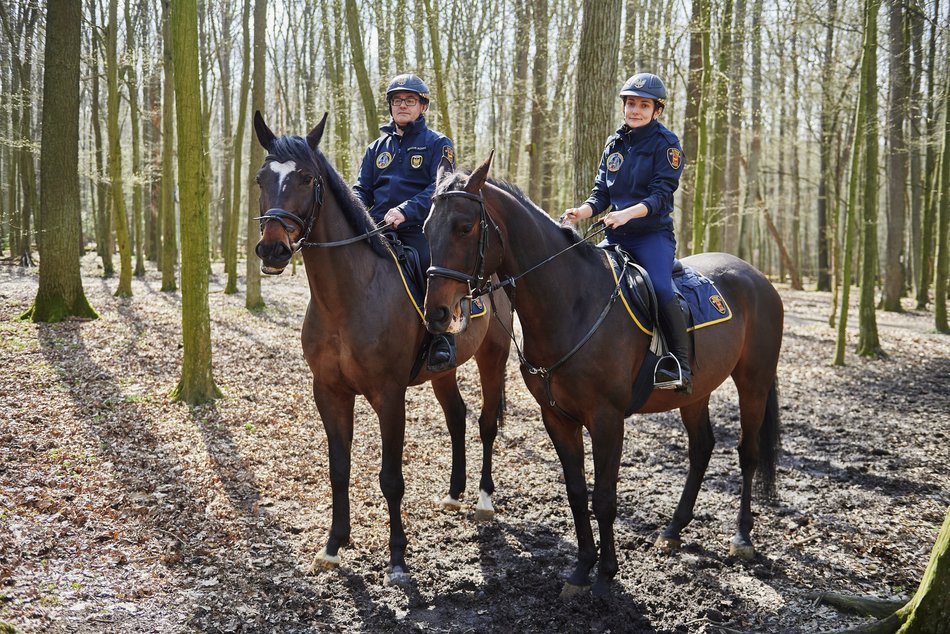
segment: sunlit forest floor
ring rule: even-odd
[[[459,371],[468,407],[469,488],[461,514],[445,514],[433,503],[448,490],[449,437],[429,386],[409,389],[404,512],[413,582],[408,588],[384,586],[388,517],[377,479],[380,459],[379,428],[366,402],[358,398],[351,494],[353,541],[338,570],[310,572],[312,557],[323,545],[329,525],[330,499],[325,436],[313,403],[298,336],[308,293],[303,274],[263,280],[266,311],[248,314],[241,295],[225,296],[220,266],[215,268],[210,296],[215,376],[225,396],[213,405],[193,408],[168,401],[180,373],[179,294],[160,292],[159,274],[133,281],[133,299],[112,298],[116,280],[103,280],[92,255],[83,258],[85,290],[101,319],[40,326],[16,320],[36,295],[37,272],[3,264],[0,270],[0,618],[25,632],[427,631],[432,632],[822,632],[860,624],[865,620],[815,604],[813,593],[831,590],[896,599],[914,592],[950,499],[950,337],[934,333],[932,313],[877,314],[886,359],[867,360],[853,355],[858,329],[852,326],[846,368],[831,367],[835,333],[827,324],[830,294],[781,290],[787,309],[780,377],[783,444],[776,505],[755,504],[757,558],[746,563],[727,556],[738,504],[737,401],[731,382],[716,391],[710,405],[718,441],[682,551],[667,556],[651,545],[673,511],[687,472],[686,437],[675,413],[631,417],[626,426],[616,527],[620,570],[610,599],[558,599],[564,577],[575,556],[575,538],[558,461],[512,355],[509,364],[507,417],[495,450],[496,518],[487,524],[473,519],[478,453],[478,384],[473,363]]]

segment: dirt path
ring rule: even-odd
[[[134,299],[116,300],[88,256],[84,284],[101,320],[38,326],[13,320],[31,304],[37,273],[0,265],[0,619],[28,632],[428,631],[433,632],[819,632],[863,622],[812,603],[809,593],[830,590],[903,598],[915,589],[950,497],[950,337],[934,334],[930,313],[877,314],[887,360],[869,361],[849,354],[847,368],[830,367],[834,333],[826,324],[829,295],[782,290],[788,315],[780,371],[784,453],[779,467],[779,502],[771,507],[755,503],[757,559],[747,564],[726,556],[738,502],[737,405],[731,382],[713,394],[711,410],[718,441],[682,552],[664,556],[651,545],[674,509],[686,471],[686,438],[675,414],[636,416],[627,421],[616,530],[621,569],[610,600],[557,598],[576,546],[559,464],[512,357],[509,364],[507,420],[495,448],[496,520],[476,524],[471,508],[476,484],[478,382],[473,364],[461,370],[462,388],[469,410],[469,491],[461,514],[445,514],[432,502],[446,491],[450,459],[447,432],[429,387],[412,388],[408,394],[405,518],[414,584],[406,590],[382,585],[388,533],[385,503],[378,489],[379,430],[366,402],[358,399],[351,495],[353,539],[339,570],[310,573],[309,564],[327,536],[330,504],[325,437],[309,393],[309,372],[301,356],[298,335],[308,290],[300,276],[263,280],[267,311],[248,315],[241,296],[224,296],[221,276],[211,280],[215,376],[226,395],[213,406],[193,408],[167,402],[180,370],[178,295],[160,293],[157,274],[133,282]]]

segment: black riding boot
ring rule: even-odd
[[[689,361],[689,348],[686,318],[678,298],[675,297],[666,304],[660,307],[659,314],[662,327],[670,353],[674,356],[679,364],[680,374],[676,373],[675,365],[670,359],[663,363],[656,373],[656,383],[674,383],[673,387],[679,392],[692,393],[692,379]]]
[[[441,372],[455,367],[456,363],[456,349],[454,335],[450,333],[443,333],[434,336],[430,344],[428,358],[428,369],[432,372]]]

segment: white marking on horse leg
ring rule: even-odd
[[[443,510],[449,512],[456,512],[460,511],[461,507],[461,502],[450,495],[446,495],[439,503],[442,509]]]
[[[331,569],[339,566],[341,562],[341,559],[339,555],[333,556],[328,556],[324,547],[315,557],[310,567],[309,573],[313,573],[321,569]]]
[[[491,500],[490,494],[480,489],[478,502],[476,503],[475,510],[475,519],[482,521],[493,519],[495,512]]]

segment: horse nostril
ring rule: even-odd
[[[259,241],[255,248],[255,252],[258,257],[262,259],[266,256],[265,250],[265,246],[263,241]]]
[[[440,306],[427,309],[425,315],[427,323],[434,325],[442,325],[447,319],[449,312],[445,306]]]

